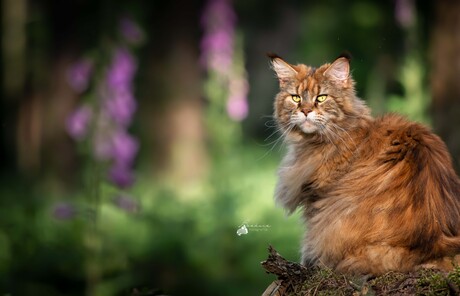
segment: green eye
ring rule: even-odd
[[[297,103],[299,103],[301,101],[301,97],[298,95],[291,95],[292,100]]]
[[[327,95],[319,95],[316,97],[316,101],[320,103],[323,102],[327,99]]]

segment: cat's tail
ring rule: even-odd
[[[423,268],[430,268],[442,270],[446,271],[450,271],[456,267],[460,266],[460,235],[455,237],[444,237],[442,241],[441,252],[444,254],[448,254],[443,257],[432,259],[418,266],[418,267]]]
[[[434,259],[422,264],[418,265],[415,269],[434,269],[441,270],[447,272],[449,272],[460,265],[460,254],[456,255],[443,257],[442,258]]]

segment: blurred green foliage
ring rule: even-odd
[[[278,155],[265,155],[265,149],[259,148],[241,147],[233,149],[231,157],[219,160],[208,181],[189,192],[187,188],[172,186],[141,178],[133,193],[139,197],[140,211],[136,213],[128,213],[109,202],[113,189],[104,186],[102,194],[104,198],[97,227],[97,237],[88,237],[87,225],[91,223],[91,213],[82,213],[74,219],[66,221],[58,220],[52,215],[52,203],[47,201],[51,197],[29,196],[30,200],[42,200],[29,206],[28,213],[22,204],[14,206],[7,202],[2,205],[2,220],[5,226],[0,233],[1,246],[0,251],[2,292],[14,295],[83,295],[86,265],[91,264],[100,269],[101,279],[97,286],[97,295],[128,295],[133,288],[161,289],[171,295],[210,295],[249,295],[260,294],[273,278],[261,271],[260,262],[265,259],[267,246],[272,243],[290,259],[297,260],[301,226],[297,216],[287,219],[282,210],[273,206],[272,196]],[[235,232],[244,222],[250,226],[248,234],[239,236]],[[92,244],[97,251],[90,259],[85,249],[85,243]],[[3,192],[2,196],[10,196],[9,202],[13,201],[18,192]]]
[[[402,95],[390,95],[388,101],[388,111],[397,112],[404,114],[412,119],[430,125],[430,120],[428,116],[427,111],[430,101],[429,91],[423,75],[424,71],[422,62],[418,56],[413,55],[408,57],[402,66],[399,75],[397,76],[403,88],[404,94]]]

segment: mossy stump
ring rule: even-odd
[[[262,295],[263,296],[306,295],[349,295],[353,296],[366,295],[460,295],[460,267],[455,268],[452,272],[448,273],[436,270],[428,269],[422,269],[411,273],[390,272],[378,277],[354,277],[337,273],[330,269],[319,267],[308,268],[297,263],[289,261],[283,258],[275,249],[270,246],[268,259],[261,263],[266,272],[277,276],[277,280],[271,283]]]

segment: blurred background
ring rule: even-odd
[[[274,52],[292,63],[305,63],[315,66],[331,61],[346,49],[353,54],[352,67],[358,93],[372,108],[375,115],[395,111],[431,126],[447,143],[458,169],[460,152],[460,2],[455,0],[423,1],[408,0],[244,1],[216,0],[136,1],[102,0],[2,0],[1,20],[0,183],[0,295],[260,295],[274,278],[263,271],[259,264],[266,256],[269,243],[288,259],[298,260],[302,228],[298,213],[288,218],[273,202],[276,171],[284,146],[271,117],[273,100],[279,86],[264,54]]]

